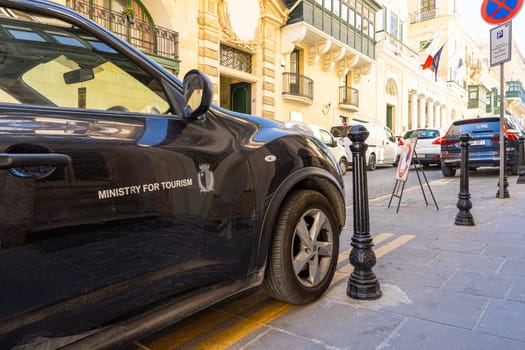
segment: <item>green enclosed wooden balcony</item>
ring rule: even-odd
[[[318,30],[372,59],[375,59],[375,27],[376,29],[375,17],[377,12],[382,6],[374,0],[356,0],[350,3],[345,1],[335,0],[304,0],[298,4],[296,0],[282,0],[290,9],[295,5],[289,16],[288,25],[303,22],[314,27]]]
[[[508,81],[507,83],[506,98],[509,99],[521,99],[521,103],[525,105],[525,91],[523,88],[521,81],[517,80],[513,80],[515,81]]]

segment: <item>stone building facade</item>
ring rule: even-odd
[[[317,124],[326,127],[344,122],[373,122],[388,125],[397,136],[409,129],[421,127],[447,127],[453,120],[497,111],[499,98],[497,70],[488,66],[486,47],[468,37],[462,23],[463,0],[457,0],[199,0],[57,0],[63,4],[88,16],[138,47],[181,78],[190,69],[198,68],[210,77],[214,86],[214,102],[221,107],[283,121],[296,120]],[[523,86],[523,60],[514,59],[513,76],[508,76],[514,94],[507,104],[511,112],[525,116]],[[428,54],[426,47],[434,41],[443,48],[437,73],[420,67]],[[135,15],[130,21],[129,12]]]

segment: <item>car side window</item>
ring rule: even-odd
[[[387,139],[392,142],[395,142],[394,136],[392,132],[390,130],[386,129],[384,129],[386,134]]]
[[[13,16],[0,16],[0,52],[4,58],[0,66],[0,95],[1,101],[12,103],[113,111],[122,111],[142,113],[169,113],[170,107],[162,86],[161,82],[151,76],[124,55],[120,53],[82,29],[65,22],[43,16]]]
[[[323,143],[327,145],[333,145],[335,142],[331,135],[327,132],[323,130],[320,130],[320,138]]]

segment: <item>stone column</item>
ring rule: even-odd
[[[416,92],[412,90],[410,97],[411,101],[410,112],[411,118],[411,122],[410,129],[415,129],[417,128],[418,116],[417,110],[418,97]]]
[[[419,98],[419,116],[418,127],[422,128],[425,127],[426,121],[426,99],[424,95],[421,95]]]
[[[220,85],[220,73],[218,68],[220,64],[220,49],[221,27],[215,5],[207,2],[202,2],[199,6],[199,15],[197,19],[198,29],[198,50],[199,52],[197,66],[200,70],[208,76],[213,85],[214,92],[213,103],[220,104],[220,99],[219,89]]]
[[[427,109],[427,121],[426,126],[430,128],[433,128],[434,126],[434,102],[430,99],[428,100]]]
[[[447,128],[449,128],[448,127],[450,123],[448,119],[448,115],[446,106],[444,104],[441,108],[441,123],[442,127]]]
[[[434,127],[438,128],[442,128],[443,126],[442,127],[440,112],[441,108],[439,103],[437,101],[434,106]]]

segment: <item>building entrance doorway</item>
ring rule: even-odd
[[[386,112],[386,125],[392,130],[394,130],[393,123],[395,108],[395,106],[391,105],[387,105]]]
[[[244,82],[227,77],[220,77],[220,106],[227,109],[238,112],[243,113],[251,114],[251,101],[252,97],[251,90],[251,83]]]
[[[251,84],[242,82],[240,83],[233,84],[230,86],[231,106],[233,111],[244,113],[251,114]]]

